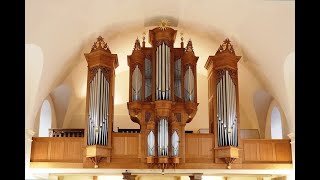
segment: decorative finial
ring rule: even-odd
[[[180,33],[181,37],[181,41],[183,42],[183,37],[184,33],[182,32]]]
[[[143,38],[142,47],[145,48],[145,35],[146,35],[145,31],[141,34],[143,35],[142,40]]]
[[[166,30],[169,26],[169,21],[165,19],[161,19],[161,20],[159,24],[159,28],[162,30]]]
[[[183,34],[185,33],[182,32],[180,33],[181,37],[181,48],[185,47],[184,46],[183,39]]]
[[[193,49],[193,47],[191,39],[189,39],[189,40],[186,47],[186,52],[194,52]]]
[[[107,44],[107,43],[104,42],[104,38],[101,37],[103,36],[99,36],[97,39],[96,43],[95,41],[91,49],[91,53],[92,52],[98,49],[102,49],[110,53],[111,53],[111,52]]]
[[[222,46],[221,44],[217,52],[215,53],[218,54],[224,52],[228,52],[234,54],[235,54],[233,47],[230,40],[227,38],[223,41],[223,42]]]
[[[141,50],[140,42],[137,36],[136,42],[135,40],[134,51],[139,50]]]

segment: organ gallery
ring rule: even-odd
[[[82,135],[61,137],[61,133],[46,140],[34,138],[31,162],[45,162],[40,153],[44,141],[61,142],[63,147],[48,151],[53,145],[48,146],[43,153],[61,151],[63,159],[53,159],[60,156],[50,155],[50,162],[64,162],[81,163],[82,168],[135,169],[157,169],[164,172],[168,169],[235,169],[248,168],[258,165],[262,167],[267,167],[271,164],[291,163],[291,151],[289,141],[285,140],[278,141],[274,140],[266,141],[258,139],[242,139],[240,135],[240,127],[241,117],[239,105],[239,86],[244,86],[238,82],[238,63],[241,57],[237,55],[231,41],[227,37],[220,45],[207,59],[205,67],[197,67],[198,58],[197,47],[193,45],[192,38],[184,43],[183,38],[177,38],[178,31],[168,26],[160,26],[149,30],[147,37],[132,39],[132,53],[127,56],[127,65],[129,69],[129,81],[120,83],[128,83],[128,100],[127,104],[128,120],[139,125],[139,129],[119,129],[115,132],[114,122],[118,120],[114,118],[115,100],[115,70],[119,65],[117,54],[112,53],[112,49],[104,38],[100,36],[93,42],[90,52],[84,54],[87,62],[86,102],[85,117],[86,124]],[[188,133],[185,126],[193,120],[198,111],[198,96],[208,98],[209,117],[208,121],[209,133]],[[207,69],[208,94],[197,94],[197,68],[203,68]],[[268,152],[274,153],[269,157]]]

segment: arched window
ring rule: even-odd
[[[283,138],[282,133],[282,128],[281,115],[279,109],[275,106],[272,111],[271,116],[271,135],[272,139],[281,139]]]
[[[52,120],[52,113],[50,104],[48,100],[45,100],[42,105],[41,108],[40,116],[39,133],[39,137],[49,137],[49,129],[51,128]]]

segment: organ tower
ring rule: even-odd
[[[149,42],[152,47],[146,47],[144,38],[141,46],[139,39],[136,40],[132,54],[128,56],[128,66],[130,67],[129,88],[129,97],[128,108],[131,120],[140,125],[142,139],[141,144],[141,151],[143,151],[143,161],[151,167],[156,164],[159,168],[175,167],[180,163],[185,163],[185,124],[191,122],[197,111],[197,73],[196,69],[198,59],[193,50],[192,40],[189,40],[186,46],[181,41],[181,47],[174,47],[177,31],[167,26],[160,26],[149,31]]]

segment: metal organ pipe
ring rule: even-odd
[[[168,156],[168,123],[167,119],[161,118],[163,119],[160,119],[158,127],[158,155],[161,156]]]
[[[154,153],[154,146],[155,140],[153,139],[155,139],[153,131],[150,131],[148,135],[148,141],[147,139],[148,143],[148,156],[152,156],[156,155]]]
[[[178,156],[179,154],[179,137],[177,133],[177,131],[174,131],[173,135],[172,133],[172,156]]]
[[[193,72],[191,66],[188,66],[185,74],[184,81],[185,96],[185,100],[188,101],[193,101],[194,99],[194,77]]]
[[[142,90],[141,92],[142,82],[142,75],[140,70],[137,64],[133,72],[132,79],[132,100],[135,101],[140,101],[141,99],[141,94]]]
[[[157,47],[156,54],[156,100],[169,100],[170,98],[170,71],[170,48],[164,43],[163,43]]]
[[[107,145],[108,122],[109,94],[109,83],[106,78],[101,68],[98,68],[94,76],[90,82],[89,87],[89,99],[88,118],[89,118],[88,122],[88,126],[87,145],[93,145],[97,144],[100,145]]]
[[[235,86],[228,70],[225,70],[222,76],[218,82],[216,90],[217,89],[216,93],[217,97],[216,103],[217,101],[217,110],[218,136],[218,146],[238,146],[237,136],[237,131],[236,108],[236,91]]]

